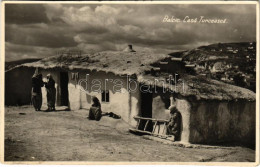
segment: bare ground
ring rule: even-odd
[[[144,139],[143,137],[134,135],[128,132],[129,125],[123,121],[104,116],[100,121],[91,121],[86,118],[88,111],[84,110],[74,111],[42,112],[35,112],[31,106],[24,106],[20,107],[6,107],[5,114],[5,161],[146,161],[150,162],[154,161],[173,162],[203,162],[207,161],[242,162],[255,162],[255,150],[243,147],[229,147],[228,149],[223,147],[213,148],[186,148],[164,144],[156,141]]]

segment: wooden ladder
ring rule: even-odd
[[[133,117],[137,120],[137,124],[135,128],[130,128],[129,131],[132,132],[136,133],[137,132],[145,134],[147,134],[160,137],[165,138],[169,137],[169,135],[165,135],[166,130],[169,120],[159,119],[148,118],[136,116]],[[149,131],[147,128],[150,121],[153,125],[153,127],[152,131]],[[163,124],[163,129],[161,134],[159,134],[160,132],[160,125]],[[145,122],[144,128],[140,127],[141,123],[141,121]],[[156,132],[156,127],[158,127],[157,130]]]

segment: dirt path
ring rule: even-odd
[[[36,112],[29,106],[22,107],[7,107],[5,111],[5,161],[150,161],[194,162],[203,161],[226,161],[230,162],[239,161],[254,161],[255,157],[255,151],[248,148],[236,147],[230,147],[230,149],[222,148],[184,148],[176,146],[171,146],[150,140],[147,140],[140,136],[136,136],[128,132],[129,126],[124,121],[113,119],[109,117],[103,117],[100,122],[86,120],[87,111],[83,110],[75,111],[45,112]]]

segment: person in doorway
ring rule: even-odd
[[[169,107],[170,112],[171,116],[169,122],[167,126],[167,135],[172,135],[174,136],[174,140],[176,141],[180,140],[181,123],[181,115],[177,108],[175,108],[177,107],[173,105]]]
[[[55,83],[54,79],[53,79],[51,74],[48,74],[47,77],[47,82],[45,82],[45,86],[47,94],[47,101],[48,109],[45,111],[55,111],[55,106],[56,96],[56,92]]]
[[[42,80],[42,74],[39,74],[35,73],[32,78],[32,93],[31,91],[32,97],[32,103],[35,109],[35,111],[40,111],[42,104],[42,95],[41,86],[42,88],[44,84]]]
[[[89,114],[88,119],[91,120],[95,120],[99,121],[101,119],[102,113],[101,109],[101,105],[98,98],[94,96],[93,98],[92,96],[92,101],[93,103],[89,111]]]

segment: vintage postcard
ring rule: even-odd
[[[2,3],[1,92],[1,162],[8,164],[163,164],[225,165],[253,166],[259,164],[259,102],[259,38],[259,3],[253,1],[225,2],[221,1],[209,2],[190,1],[168,2],[118,2],[114,1],[106,2],[22,2],[6,1]]]

